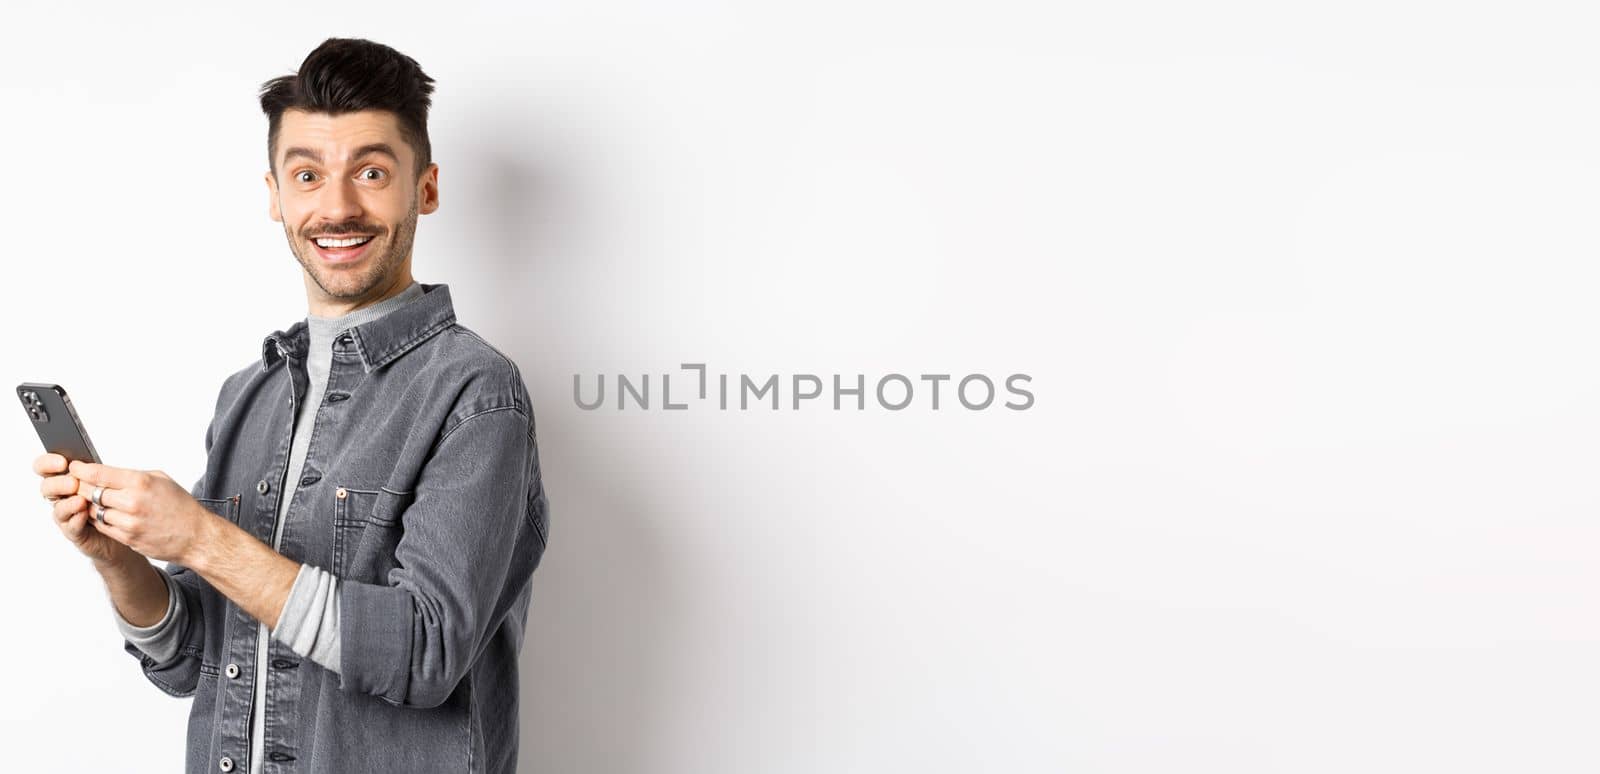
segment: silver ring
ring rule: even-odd
[[[102,486],[97,486],[92,490],[90,500],[96,506],[102,506],[101,497],[106,487]]]
[[[97,520],[103,524],[107,523],[105,517],[106,509],[97,505],[95,509],[95,516]]]

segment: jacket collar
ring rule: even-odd
[[[423,294],[376,319],[351,328],[348,332],[367,372],[389,363],[456,321],[448,285],[419,283]],[[302,319],[285,330],[276,331],[264,338],[262,349],[262,369],[270,368],[276,360],[286,356],[304,360],[309,344],[306,321]]]

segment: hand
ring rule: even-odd
[[[82,553],[101,565],[109,565],[137,556],[135,551],[90,527],[89,522],[93,521],[92,506],[86,495],[77,494],[79,483],[77,479],[67,474],[68,462],[61,454],[47,453],[35,459],[32,470],[42,477],[40,489],[42,495],[59,498],[53,504],[53,517],[61,531]]]
[[[218,518],[198,502],[179,484],[162,471],[143,471],[72,460],[68,472],[78,483],[77,494],[87,500],[95,486],[106,486],[100,500],[106,511],[104,522],[90,518],[89,524],[96,532],[151,559],[186,563],[191,551],[202,539],[210,519]]]

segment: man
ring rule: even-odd
[[[548,519],[528,392],[516,364],[456,320],[447,285],[413,282],[410,259],[417,216],[438,209],[438,185],[426,125],[433,80],[409,56],[369,40],[329,39],[307,56],[297,73],[264,83],[259,100],[268,120],[270,207],[303,271],[309,316],[266,337],[257,357],[223,382],[206,436],[207,468],[189,493],[164,474],[41,456],[34,465],[60,528],[102,575],[129,653],[138,658],[146,678],[171,695],[192,697],[185,770],[199,772],[513,772],[517,766],[518,664],[533,574],[546,546]]]

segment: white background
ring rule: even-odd
[[[0,33],[0,225],[5,233],[2,378],[66,384],[106,461],[194,480],[220,379],[258,357],[261,338],[306,314],[299,269],[266,209],[264,124],[254,92],[330,35],[371,37],[413,55],[438,82],[432,128],[443,206],[418,227],[416,277],[450,284],[462,321],[517,358],[532,391],[553,522],[522,653],[521,772],[708,774],[763,772],[1574,772],[1600,769],[1595,467],[1600,464],[1597,229],[1600,48],[1584,4],[1436,3],[675,3],[268,5],[8,11]],[[161,694],[123,651],[99,577],[55,529],[28,467],[39,444],[15,408],[1,436],[4,760],[11,771],[177,772],[189,702]],[[733,374],[1031,373],[1033,409],[863,411],[578,410],[571,375],[668,373],[685,361]]]

